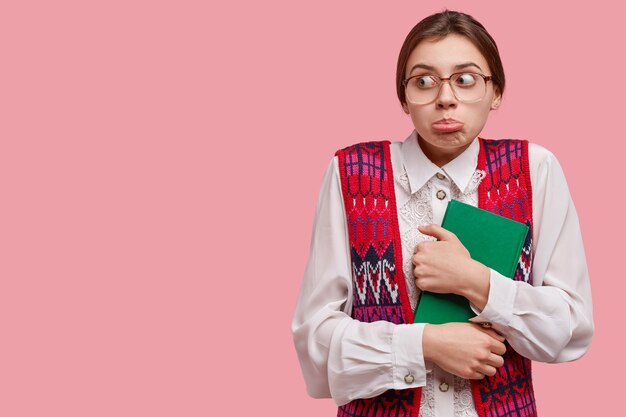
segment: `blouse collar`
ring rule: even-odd
[[[410,192],[412,194],[420,190],[432,177],[438,173],[448,176],[462,192],[465,192],[477,168],[478,156],[480,145],[476,137],[469,146],[457,157],[440,168],[426,157],[417,140],[417,134],[415,129],[405,140],[402,144],[402,153],[404,166],[409,180]]]

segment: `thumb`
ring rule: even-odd
[[[452,240],[456,239],[456,235],[453,233],[436,224],[431,224],[429,225],[424,225],[418,226],[418,230],[422,233],[426,235],[432,236],[441,241]]]

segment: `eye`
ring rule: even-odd
[[[430,75],[422,75],[424,76],[419,76],[414,78],[413,81],[418,88],[422,89],[426,89],[430,88],[435,87],[438,83],[436,78]]]
[[[475,74],[471,73],[461,73],[456,75],[455,81],[455,85],[463,87],[471,87],[475,85],[479,76]]]

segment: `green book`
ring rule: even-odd
[[[448,204],[442,223],[442,227],[456,234],[459,239],[467,249],[473,259],[480,262],[507,277],[513,278],[528,231],[528,225],[452,199]],[[419,323],[441,324],[451,322],[466,322],[475,315],[471,308],[467,299],[459,295],[453,294],[441,294],[429,292],[422,292],[414,316],[414,322]]]

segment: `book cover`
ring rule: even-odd
[[[448,204],[442,223],[442,227],[456,234],[459,239],[468,250],[472,259],[480,262],[507,277],[513,278],[528,231],[527,225],[474,206],[463,203],[457,200],[451,200]],[[422,292],[414,316],[414,322],[437,324],[452,322],[465,322],[475,316],[466,298],[455,294],[440,294],[428,292]]]

